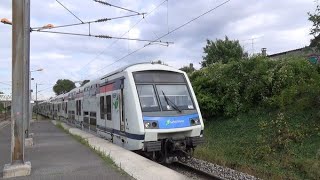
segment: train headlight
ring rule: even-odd
[[[144,125],[145,129],[158,129],[158,122],[156,121],[144,121]]]
[[[190,124],[194,126],[194,125],[198,125],[201,124],[199,117],[195,117],[197,118],[190,118]]]
[[[145,128],[150,128],[151,123],[149,122],[147,122],[143,125],[145,125]]]

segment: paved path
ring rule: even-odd
[[[49,121],[38,121],[31,124],[31,129],[34,134],[34,146],[30,148],[26,148],[26,154],[25,156],[27,161],[31,161],[32,166],[31,175],[29,176],[18,178],[12,178],[15,179],[64,179],[68,180],[71,179],[77,180],[94,179],[111,179],[120,180],[131,179],[127,175],[123,175],[118,171],[106,164],[100,157],[87,147],[78,142],[72,137],[56,127]],[[10,125],[0,129],[0,179],[2,179],[2,171],[5,164],[10,162]]]

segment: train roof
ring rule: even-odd
[[[179,70],[170,66],[157,63],[149,62],[143,62],[139,63],[136,63],[125,66],[117,70],[111,72],[107,74],[100,78],[101,80],[111,76],[127,70],[132,72],[135,71],[142,71],[147,69],[154,70],[162,70],[173,71],[177,72],[184,73],[184,71]]]
[[[172,71],[181,73],[185,73],[186,72],[182,71],[170,66],[157,63],[149,62],[140,62],[142,63],[138,63],[130,64],[128,65],[111,72],[101,77],[102,78],[95,79],[87,83],[83,86],[79,87],[77,87],[73,89],[67,93],[61,94],[55,97],[48,100],[48,102],[56,100],[60,98],[62,98],[66,97],[71,93],[75,93],[81,91],[83,91],[85,87],[86,88],[96,84],[100,82],[99,81],[108,77],[115,75],[124,71],[132,72],[148,70],[159,70]]]

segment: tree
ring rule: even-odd
[[[81,87],[85,85],[87,83],[91,81],[89,80],[84,80],[83,82],[82,80]]]
[[[53,91],[58,95],[69,92],[71,90],[76,87],[74,82],[70,80],[66,79],[59,79],[53,87]]]
[[[311,30],[310,28],[310,35],[313,35],[314,38],[312,39],[310,43],[310,47],[317,47],[317,49],[320,49],[320,36],[319,38],[320,30],[320,7],[318,4],[314,13],[315,14],[310,14],[312,13],[308,12],[309,18],[307,19],[313,23]]]
[[[226,35],[224,40],[220,39],[216,39],[216,41],[208,40],[207,41],[207,45],[203,48],[204,50],[205,56],[203,56],[203,60],[201,63],[202,67],[206,67],[210,64],[220,62],[224,64],[225,64],[231,61],[238,61],[242,59],[244,55],[244,51],[240,44],[238,40],[230,40]]]
[[[0,91],[0,94],[4,94],[4,93]]]
[[[181,68],[179,69],[187,73],[191,73],[195,71],[195,68],[194,68],[192,63],[191,62],[189,66],[184,66]]]
[[[156,60],[158,61],[153,61],[150,63],[154,64],[158,64],[167,65],[169,65],[164,62],[160,60]]]

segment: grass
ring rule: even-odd
[[[264,179],[320,179],[320,119],[317,108],[311,109],[297,111],[294,109],[285,112],[285,117],[280,122],[277,111],[267,112],[257,110],[231,118],[216,118],[206,123],[204,134],[207,143],[196,148],[195,157],[245,172]],[[261,127],[262,122],[268,125],[264,128]],[[275,124],[269,123],[274,119]]]
[[[120,174],[128,176],[132,178],[133,180],[133,177],[132,177],[119,167],[117,166],[110,156],[111,155],[105,155],[105,153],[101,151],[96,149],[93,147],[89,145],[88,141],[80,136],[69,133],[69,131],[64,128],[60,122],[57,122],[56,127],[57,127],[65,132],[69,134],[75,139],[83,145],[88,147],[95,153],[104,161],[107,166],[111,167],[119,172]]]

